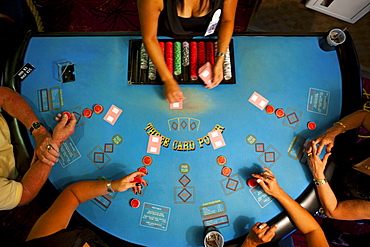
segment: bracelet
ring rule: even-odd
[[[322,185],[326,183],[327,183],[327,179],[316,179],[314,178],[313,180],[316,186],[317,185],[320,186],[318,185]]]
[[[226,54],[221,52],[219,52],[218,51],[217,56],[221,56],[226,58]]]
[[[114,192],[114,191],[111,186],[112,182],[112,180],[108,180],[107,185],[107,191],[111,193]]]
[[[333,124],[333,126],[337,124],[344,128],[344,131],[341,133],[345,133],[347,130],[346,126],[341,122],[337,122]]]

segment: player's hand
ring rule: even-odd
[[[325,179],[324,171],[327,164],[328,159],[331,154],[329,152],[324,155],[323,159],[320,159],[319,155],[318,157],[317,145],[313,140],[311,143],[311,151],[312,149],[311,156],[310,154],[307,158],[312,174],[315,179]]]
[[[33,135],[35,139],[36,143],[36,147],[34,152],[36,156],[35,155],[31,164],[35,162],[36,158],[41,161],[41,162],[50,166],[53,166],[55,162],[59,162],[58,161],[57,157],[59,157],[59,148],[55,141],[52,139],[51,134],[47,131],[45,127],[40,127],[44,129],[36,131],[33,131]]]
[[[257,222],[251,229],[246,239],[241,247],[254,247],[259,245],[262,244],[270,242],[275,235],[275,232],[277,228],[277,226],[273,226],[271,227],[266,224],[267,223],[263,223]]]
[[[112,181],[112,189],[115,191],[121,192],[125,191],[130,188],[133,188],[135,194],[140,193],[141,189],[141,186],[138,186],[136,182],[134,180],[136,176],[145,176],[146,174],[142,172],[136,171],[138,172],[134,172],[120,179]],[[143,183],[146,187],[147,185],[146,183],[144,179],[143,182]]]
[[[272,196],[276,197],[280,195],[282,191],[276,179],[276,178],[270,169],[265,167],[262,167],[265,171],[259,174],[252,174],[253,177],[258,178],[257,181],[257,182],[263,189],[266,193]]]
[[[75,115],[71,112],[71,117],[68,121],[68,117],[67,114],[62,114],[64,115],[59,114],[56,118],[57,122],[58,120],[59,122],[54,129],[54,131],[52,137],[55,142],[60,146],[66,139],[74,133],[75,126],[77,121]]]
[[[214,66],[213,67],[213,76],[212,83],[209,85],[204,86],[209,89],[211,89],[219,85],[223,79],[224,76],[223,71],[223,59],[217,59],[217,60]]]
[[[169,103],[174,103],[179,102],[185,99],[185,98],[177,82],[176,81],[172,81],[170,82],[164,83],[164,90],[165,96]]]
[[[338,134],[342,133],[342,129],[336,125],[335,125],[322,134],[314,140],[314,143],[319,145],[318,149],[317,150],[317,155],[320,155],[324,147],[325,145],[326,147],[326,152],[329,153],[333,147],[335,138]],[[307,153],[311,153],[312,151],[312,146],[309,146],[307,150],[306,151]]]

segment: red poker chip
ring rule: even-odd
[[[85,108],[83,111],[83,116],[89,118],[92,116],[93,112],[91,109]]]
[[[222,155],[221,155],[217,157],[217,163],[220,165],[225,165],[227,161],[226,157]]]
[[[99,104],[98,104],[94,106],[94,112],[97,114],[101,114],[104,110],[103,106]]]
[[[149,156],[144,156],[142,160],[142,163],[146,166],[148,166],[152,164],[152,158]]]
[[[71,114],[70,112],[63,112],[62,116],[63,115],[65,114],[66,116],[67,114],[68,120],[70,120],[72,115]]]
[[[313,130],[316,129],[316,123],[315,123],[311,121],[307,123],[307,126],[309,130]]]
[[[145,167],[142,167],[138,168],[139,173],[140,172],[144,172],[142,173],[148,174],[147,168]]]
[[[222,169],[221,174],[228,177],[230,176],[232,169],[228,167],[224,166]]]
[[[278,118],[284,117],[285,115],[285,113],[283,109],[279,108],[280,109],[276,109],[275,113]]]
[[[134,178],[134,182],[137,183],[143,184],[143,178],[141,176],[137,176]]]
[[[272,114],[275,110],[274,106],[270,105],[267,105],[265,109],[268,114]]]
[[[252,188],[256,187],[258,185],[257,180],[256,178],[249,178],[247,181],[247,185]]]
[[[138,208],[140,205],[140,201],[137,199],[131,199],[130,203],[131,207],[136,208]]]

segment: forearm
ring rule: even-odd
[[[30,167],[23,177],[21,181],[23,189],[22,194],[21,200],[19,204],[19,205],[23,205],[29,203],[38,193],[42,187],[45,183],[51,171],[52,168],[53,167],[44,163],[39,160],[36,160],[35,162],[30,165]],[[57,145],[60,147],[61,143]]]
[[[359,110],[345,117],[339,121],[333,124],[334,125],[325,132],[326,133],[330,135],[330,136],[335,137],[340,134],[346,132],[346,131],[358,128],[361,126],[363,126],[369,130],[370,130],[370,113],[366,111],[362,110]]]
[[[92,199],[109,193],[107,190],[107,181],[102,180],[104,181],[84,181],[73,184],[68,187],[80,204]],[[111,186],[114,191],[116,181],[113,181],[112,185]]]
[[[228,47],[230,43],[233,32],[234,24],[234,20],[230,20],[228,21],[221,21],[220,26],[219,33],[218,31],[217,48],[217,52],[226,53]]]
[[[6,111],[7,113],[13,117],[17,118],[19,120],[25,125],[27,129],[29,129],[33,123],[39,121],[32,109],[23,97],[16,92],[8,88],[4,87],[0,87],[1,103],[0,107]]]
[[[254,247],[258,246],[256,243],[247,238],[246,240],[245,238],[245,240],[241,246],[242,247]]]
[[[67,227],[74,212],[78,206],[82,203],[86,201],[94,198],[108,193],[106,189],[107,187],[107,181],[86,181],[75,183],[65,188],[45,214],[40,217],[33,227],[26,241],[36,238],[47,236]]]
[[[275,197],[281,204],[284,207],[291,219],[299,230],[304,234],[307,234],[316,230],[320,228],[320,226],[319,225],[306,209],[305,209],[297,202],[290,197],[285,191],[281,190],[277,196]]]
[[[35,161],[37,162],[33,163],[21,180],[22,186],[23,187],[22,196],[19,204],[17,205],[20,206],[26,204],[33,200],[36,196],[44,184],[48,177],[52,168],[51,166],[45,164],[40,161]]]
[[[169,70],[166,63],[160,46],[157,37],[152,37],[150,38],[143,36],[143,41],[145,45],[146,50],[150,58],[155,66],[158,73],[163,83],[167,83],[176,82],[173,76]]]
[[[365,127],[366,129],[370,131],[370,112],[368,112],[364,110],[359,110],[347,116],[340,120],[340,122],[344,125],[346,129],[344,130],[347,131],[353,129],[358,128],[361,126]]]
[[[326,184],[318,185],[316,186],[319,199],[324,210],[326,215],[327,216],[331,218],[335,218],[336,210],[338,206],[338,202],[336,197],[334,193],[329,184],[330,183],[324,183]]]

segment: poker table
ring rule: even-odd
[[[133,33],[29,33],[8,65],[5,77],[6,85],[15,89],[27,100],[43,124],[52,130],[56,124],[54,118],[58,113],[71,112],[75,114],[78,121],[73,135],[62,145],[59,162],[55,164],[48,180],[60,191],[70,184],[78,181],[116,179],[145,167],[148,173],[144,178],[149,186],[144,186],[141,194],[135,194],[131,191],[108,194],[84,203],[78,207],[77,212],[98,228],[117,238],[134,244],[146,246],[202,246],[204,229],[213,225],[220,231],[227,243],[240,242],[256,222],[266,222],[279,225],[274,242],[280,239],[294,229],[282,206],[259,187],[247,183],[253,174],[261,172],[263,166],[272,169],[281,187],[312,213],[319,208],[310,171],[302,151],[306,141],[316,137],[343,116],[361,107],[361,77],[356,52],[350,35],[347,31],[347,41],[332,51],[323,51],[319,46],[319,41],[326,33],[287,34],[245,33],[232,36],[235,84],[222,84],[210,90],[199,84],[183,84],[181,88],[186,98],[182,103],[182,109],[171,109],[163,94],[163,85],[129,85],[130,41],[140,39],[140,34]],[[19,125],[14,127],[19,133],[18,138],[26,148],[31,139]],[[73,65],[72,79],[62,83],[60,71],[71,68],[65,65]],[[268,104],[285,112],[283,117],[265,111]],[[83,116],[84,109],[94,109],[95,104],[104,108],[88,117]],[[15,76],[26,63],[33,66],[24,77]],[[155,137],[161,137],[155,152],[150,148]],[[133,207],[131,203],[132,199],[138,199],[140,205]],[[308,122],[316,123],[316,129],[308,129]]]

